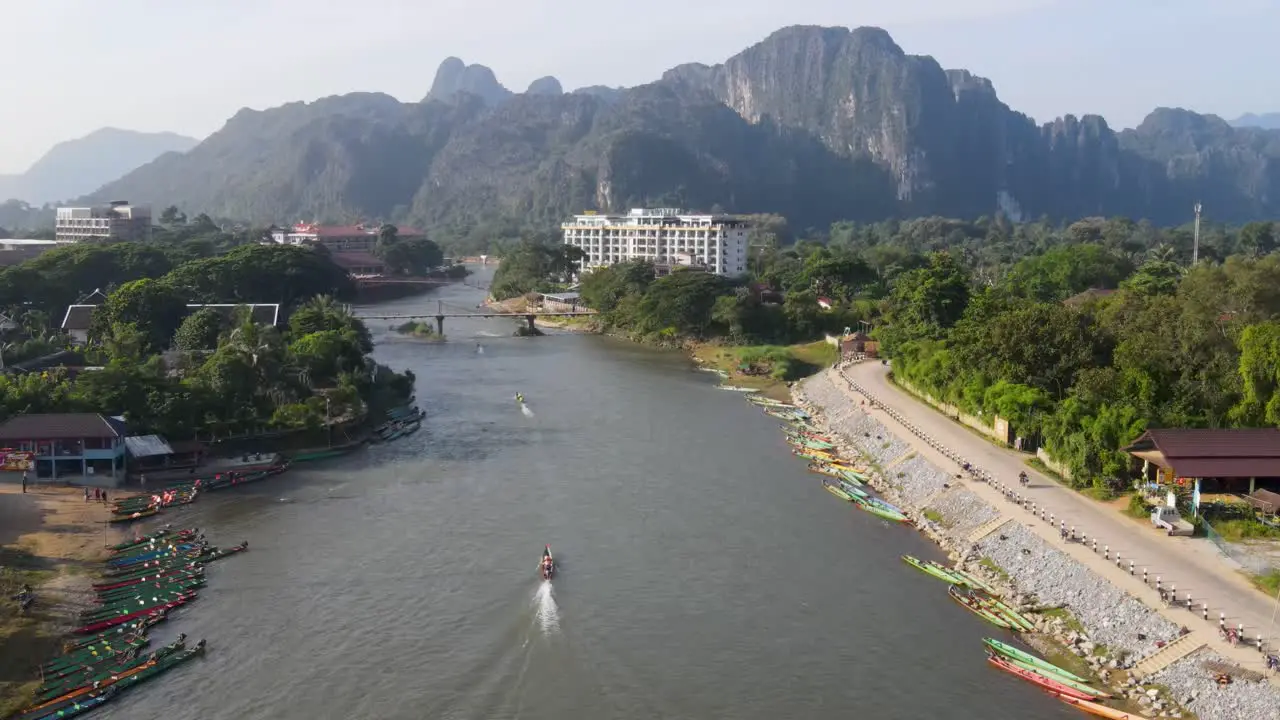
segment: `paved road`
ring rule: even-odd
[[[1066,548],[1072,555],[1153,607],[1161,606],[1155,587],[1145,587],[1141,580],[1141,569],[1148,568],[1151,586],[1159,575],[1166,588],[1176,588],[1181,608],[1189,591],[1196,609],[1194,615],[1183,609],[1160,608],[1167,617],[1212,639],[1211,647],[1256,670],[1264,666],[1257,651],[1234,648],[1217,639],[1218,614],[1224,611],[1231,626],[1241,622],[1251,643],[1260,632],[1272,649],[1280,645],[1280,616],[1272,623],[1276,603],[1254,589],[1240,573],[1239,566],[1225,558],[1205,539],[1173,538],[1065,487],[1025,465],[1029,455],[997,446],[894,385],[888,378],[888,368],[872,361],[843,368],[844,376],[861,386],[880,403],[891,408],[923,432],[1004,483],[1016,488],[1018,472],[1027,471],[1032,481],[1024,496],[1087,536],[1099,540],[1097,555],[1079,544]],[[1003,499],[993,487],[974,482],[970,487],[1010,516],[1061,546],[1056,529],[1041,521],[1031,521],[1032,514]],[[880,409],[874,414],[918,450],[930,450],[929,446]],[[1124,569],[1102,559],[1104,544],[1122,555]],[[1201,620],[1200,603],[1209,604],[1210,622]],[[1128,559],[1135,559],[1137,573],[1132,579],[1127,573]],[[942,455],[930,452],[935,459]]]

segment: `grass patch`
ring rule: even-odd
[[[1280,570],[1274,569],[1264,574],[1247,574],[1250,581],[1256,588],[1264,592],[1269,596],[1274,598],[1280,591]]]
[[[949,529],[953,528],[955,523],[944,516],[939,512],[931,508],[926,508],[922,513],[925,518],[939,525],[944,528]]]
[[[1116,499],[1120,495],[1110,488],[1104,487],[1089,486],[1089,487],[1078,489],[1078,492],[1085,496],[1100,502],[1109,502]]]
[[[1238,518],[1218,520],[1211,520],[1213,528],[1223,539],[1233,542],[1248,539],[1271,539],[1280,538],[1280,528],[1272,527],[1254,519]]]
[[[1128,516],[1137,519],[1145,519],[1150,518],[1151,508],[1140,493],[1133,493],[1129,498],[1128,503],[1123,512]]]
[[[722,371],[724,384],[759,389],[767,396],[786,400],[791,398],[785,384],[814,374],[833,364],[838,357],[838,350],[823,340],[813,343],[785,346],[770,345],[737,347],[711,344],[701,345],[693,349],[693,354],[703,367],[712,368]]]
[[[1082,624],[1070,612],[1063,608],[1051,608],[1041,612],[1042,615],[1048,618],[1060,618],[1065,626],[1069,629],[1082,634],[1087,634],[1087,632]]]
[[[982,557],[979,562],[980,565],[992,571],[1004,581],[1007,582],[1011,579],[1007,572],[989,557]]]
[[[1041,638],[1043,642],[1033,645],[1043,659],[1073,674],[1086,678],[1093,678],[1097,676],[1093,669],[1084,658],[1078,656],[1071,652],[1064,646],[1047,638]]]

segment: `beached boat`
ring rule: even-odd
[[[51,703],[36,711],[28,711],[14,720],[59,720],[77,715],[95,708],[137,685],[172,669],[205,652],[206,644],[202,639],[193,648],[176,652],[149,662],[137,669],[113,678],[109,684],[103,685],[96,689],[91,687],[84,688],[85,692],[77,691],[73,697]]]
[[[75,630],[75,634],[93,634],[147,615],[160,611],[168,611],[183,605],[197,597],[197,593],[192,592],[165,601],[161,603],[139,608],[138,610],[115,617],[106,618],[89,623]]]
[[[759,393],[760,389],[741,386],[727,385],[718,385],[717,388],[720,389],[730,391],[746,393]]]
[[[864,499],[871,497],[868,493],[860,487],[856,485],[839,478],[836,481],[842,490],[851,496]]]
[[[833,477],[838,477],[838,471],[818,462],[813,462],[807,466],[810,471],[816,473]]]
[[[156,515],[160,510],[154,507],[143,510],[132,512],[126,515],[116,515],[109,519],[107,522],[115,524],[132,522]]]
[[[134,538],[133,540],[124,542],[110,546],[106,549],[116,552],[126,551],[135,547],[144,545],[164,539],[188,537],[196,534],[196,528],[189,529],[175,530],[167,527],[149,534]]]
[[[1017,667],[995,654],[990,654],[988,658],[988,662],[1002,670],[1023,679],[1058,695],[1083,700],[1091,700],[1091,696],[1087,694],[1037,673]]]
[[[882,510],[904,516],[905,518],[905,512],[893,505],[879,498],[871,497],[866,500],[867,503]]]
[[[841,476],[845,481],[858,486],[866,486],[866,480],[865,476],[854,471],[841,467],[843,468],[837,468]]]
[[[853,497],[848,494],[842,489],[824,481],[823,486],[828,492],[845,501],[852,501]]]
[[[37,706],[66,698],[70,694],[80,690],[87,691],[93,689],[94,685],[105,686],[112,677],[127,673],[181,650],[185,644],[185,637],[180,637],[175,642],[160,648],[151,653],[144,653],[114,667],[102,668],[79,676],[64,678],[64,682],[56,683],[49,689],[36,694],[35,699]]]
[[[998,596],[998,594],[992,586],[973,575],[973,574],[958,568],[953,568],[949,571],[963,579],[965,585],[975,589],[984,591],[993,596]]]
[[[951,586],[948,590],[949,596],[959,604],[985,620],[996,626],[1008,629],[1013,629],[1012,625],[1006,620],[998,616],[981,606],[982,605],[967,595],[961,592],[959,586]]]
[[[903,561],[919,570],[936,578],[954,585],[959,582],[958,578],[945,570],[932,564],[926,563],[910,555],[901,555]]]
[[[983,642],[991,650],[1005,657],[1031,664],[1043,670],[1048,671],[1078,682],[1088,682],[1085,678],[1075,675],[1060,667],[1052,664],[1032,654],[1019,649],[1013,646],[992,638],[984,638]]]
[[[41,673],[46,675],[52,673],[58,672],[66,668],[77,668],[88,664],[92,664],[102,658],[109,658],[136,648],[145,647],[150,641],[146,636],[133,636],[114,640],[104,641],[79,650],[72,651],[46,662],[41,665]]]
[[[179,567],[153,571],[145,571],[137,577],[117,580],[112,582],[96,583],[92,586],[95,592],[101,593],[128,586],[161,581],[167,578],[179,578],[183,577],[190,578],[201,577],[203,573],[203,568],[185,568]]]
[[[1107,718],[1111,720],[1149,720],[1145,717],[1126,712],[1084,699],[1077,698],[1063,693],[1055,693],[1061,700],[1081,710],[1099,717]]]
[[[871,502],[875,498],[855,498],[854,502],[860,509],[877,516],[894,522],[905,523],[909,520],[905,515],[887,510],[876,505]]]
[[[991,609],[1020,627],[1025,632],[1035,632],[1035,624],[997,596],[982,590],[977,589],[970,592]]]
[[[1041,675],[1067,686],[1087,695],[1092,699],[1108,698],[1112,696],[1085,683],[1076,681],[1051,671],[1042,669],[1029,663],[1003,656],[1001,658],[1007,662],[1022,669]]]
[[[146,633],[147,630],[165,619],[165,615],[161,613],[99,633],[94,634],[88,637],[75,638],[64,641],[63,652],[68,654],[110,642]]]
[[[353,452],[361,447],[365,444],[364,439],[352,442],[326,448],[310,450],[298,453],[290,457],[290,462],[310,462],[338,457]]]

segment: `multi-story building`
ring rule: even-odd
[[[107,204],[88,207],[57,207],[55,222],[55,237],[58,242],[109,241],[137,241],[150,239],[152,223],[151,208],[144,205],[133,205],[126,201],[114,201]]]
[[[379,239],[382,225],[374,223],[349,226],[326,226],[315,224],[299,223],[290,228],[273,227],[269,232],[273,241],[280,244],[301,245],[315,244],[322,245],[333,253],[369,253],[373,251]],[[408,228],[397,228],[397,237],[403,240],[427,237],[424,233]]]
[[[747,272],[749,223],[729,215],[683,214],[678,209],[633,209],[626,215],[617,216],[585,213],[562,225],[565,244],[579,247],[586,255],[582,264],[584,270],[635,260],[652,261],[660,272],[669,272],[673,267],[687,266],[726,276],[739,276]]]

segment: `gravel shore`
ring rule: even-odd
[[[1280,700],[1274,687],[1264,682],[1235,679],[1228,685],[1220,685],[1215,681],[1216,669],[1205,665],[1210,664],[1221,667],[1230,666],[1229,662],[1208,649],[1202,649],[1150,677],[1150,681],[1169,688],[1176,703],[1197,715],[1200,720],[1280,720]]]
[[[910,445],[865,411],[834,370],[813,376],[793,387],[793,400],[812,414],[847,456],[861,456],[880,477],[872,478],[877,491],[911,515],[921,529],[951,553],[958,565],[1000,586],[1004,593],[1035,618],[1035,608],[1063,608],[1074,621],[1054,613],[1037,615],[1039,630],[1088,662],[1105,681],[1123,686],[1123,693],[1152,717],[1183,717],[1180,705],[1204,720],[1280,720],[1280,691],[1268,684],[1241,679],[1220,687],[1205,661],[1226,662],[1204,649],[1177,662],[1142,683],[1118,674],[1178,635],[1179,627],[1018,523],[1019,517],[974,544],[968,539],[975,530],[1000,515],[1000,511],[963,486],[962,481],[913,452]],[[1167,694],[1150,682],[1169,688]],[[1242,670],[1232,676],[1245,677]]]

